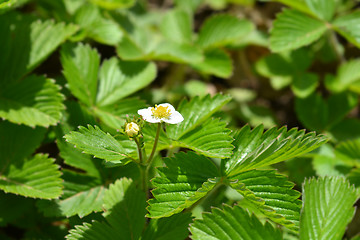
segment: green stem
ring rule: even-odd
[[[343,55],[343,54],[339,46],[341,45],[339,43],[336,35],[335,32],[331,32],[330,35],[330,43],[339,61],[339,62],[344,63],[346,61],[344,56]]]
[[[138,151],[139,161],[142,165],[143,162],[143,156],[141,147],[139,141],[137,137],[135,137],[134,140],[137,146]]]
[[[154,144],[152,150],[152,151],[147,161],[148,168],[150,167],[155,153],[156,151],[157,145],[159,138],[161,128],[162,124],[160,123],[158,123],[158,125],[156,135],[154,140]]]

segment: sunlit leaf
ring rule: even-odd
[[[301,215],[300,230],[300,239],[313,240],[342,239],[347,225],[353,217],[355,212],[353,205],[356,201],[358,197],[354,188],[350,186],[348,182],[343,178],[334,178],[327,177],[323,178],[306,180],[303,187],[303,207]]]
[[[250,216],[249,213],[238,206],[231,207],[227,205],[223,205],[223,210],[217,208],[213,208],[211,213],[203,213],[203,219],[196,219],[193,224],[191,224],[190,230],[192,234],[191,238],[195,240],[203,240],[207,239],[216,240],[231,240],[235,239],[254,240],[281,240],[282,236],[279,230],[275,229],[272,225],[267,222],[263,225],[254,215]]]

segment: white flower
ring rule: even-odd
[[[140,129],[138,125],[136,123],[132,122],[128,123],[127,123],[125,127],[125,131],[126,133],[129,137],[133,137],[137,135]]]
[[[184,119],[182,115],[177,111],[175,109],[171,104],[167,103],[162,103],[164,104],[155,105],[155,107],[150,107],[143,109],[138,110],[138,114],[141,115],[144,120],[151,123],[157,123],[164,122],[172,124],[177,124],[183,121]]]

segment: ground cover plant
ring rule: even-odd
[[[360,193],[360,114],[359,109],[360,79],[360,2],[355,0],[150,0],[0,0],[0,239],[140,239],[144,240],[187,239],[278,239],[295,240],[360,239],[360,213],[358,209]]]

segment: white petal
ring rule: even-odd
[[[169,119],[162,119],[162,121],[163,121],[170,124],[177,124],[183,121],[184,120],[183,116],[179,113],[180,112],[174,111],[170,117]]]
[[[170,113],[172,113],[176,111],[175,109],[171,104],[167,103],[163,103],[156,106],[160,107],[158,106],[167,107],[170,111]]]
[[[146,121],[152,123],[159,123],[160,121],[160,119],[156,119],[155,116],[154,118],[151,110],[152,109],[150,106],[149,108],[143,109],[138,110],[138,114],[141,115],[142,118]]]

